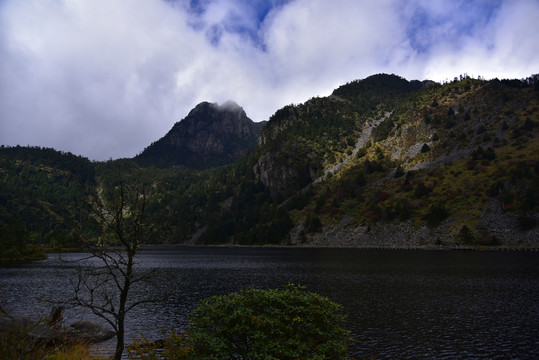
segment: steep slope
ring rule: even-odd
[[[345,85],[326,98],[316,98],[299,105],[291,105],[277,111],[263,130],[258,147],[248,161],[241,185],[230,197],[221,221],[214,217],[201,241],[249,243],[288,242],[295,244],[365,246],[411,246],[444,244],[451,245],[537,244],[539,240],[538,224],[539,192],[539,101],[536,76],[526,80],[479,80],[463,77],[458,81],[442,85],[431,82],[409,82],[396,76],[381,74]],[[259,205],[252,207],[249,199],[255,199]],[[277,240],[266,234],[282,237]]]
[[[283,201],[325,173],[327,169],[353,153],[367,119],[383,115],[411,93],[421,87],[421,83],[417,82],[412,83],[396,75],[378,74],[361,81],[352,82],[337,89],[329,98],[314,98],[303,104],[291,105],[277,111],[270,119],[260,137],[260,157],[255,168],[256,176],[270,191],[273,199],[277,201]]]
[[[143,165],[155,165],[163,167],[174,166],[183,166],[191,168],[201,169],[228,164],[245,155],[255,145],[259,134],[265,122],[256,123],[249,119],[243,109],[231,100],[221,105],[205,102],[199,104],[190,112],[186,118],[175,124],[165,136],[152,144],[135,158]]]
[[[518,81],[481,81],[465,78],[463,80],[422,90],[396,107],[390,116],[385,118],[373,129],[370,143],[358,152],[359,156],[323,184],[314,188],[312,196],[300,211],[293,211],[292,217],[297,224],[295,241],[319,245],[394,246],[410,246],[443,244],[452,245],[482,245],[538,243],[539,171],[539,95],[532,84]]]

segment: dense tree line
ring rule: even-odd
[[[95,188],[95,167],[88,159],[68,153],[59,152],[52,149],[33,147],[17,147],[0,147],[0,219],[2,243],[7,243],[9,239],[20,244],[47,245],[58,247],[72,247],[80,243],[80,234],[83,228],[95,229],[89,216],[88,208],[84,204],[84,197]],[[24,231],[14,231],[14,224]]]

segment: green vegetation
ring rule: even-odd
[[[286,106],[275,113],[262,130],[259,143],[250,153],[232,164],[200,170],[183,167],[155,167],[130,158],[100,163],[50,149],[15,147],[0,147],[0,257],[16,258],[37,246],[57,249],[80,247],[81,238],[101,235],[101,228],[92,216],[85,200],[97,190],[117,183],[116,168],[122,166],[126,183],[139,180],[151,185],[147,200],[147,210],[151,217],[154,231],[147,241],[151,243],[244,244],[266,244],[309,243],[313,236],[338,223],[345,217],[365,226],[406,221],[416,227],[425,225],[433,229],[445,224],[450,229],[444,243],[459,243],[459,231],[464,225],[473,232],[476,243],[499,243],[479,221],[492,203],[500,214],[517,217],[520,231],[529,231],[536,227],[539,208],[539,100],[536,89],[537,76],[524,80],[477,80],[464,76],[444,85],[428,82],[408,81],[397,76],[380,74],[340,86],[330,97],[312,99],[302,104]],[[364,132],[371,130],[371,135],[353,157],[354,148]],[[343,167],[325,177],[328,168],[339,164]],[[292,231],[298,239],[290,239]]]
[[[346,214],[352,214],[357,222],[370,224],[382,222],[405,221],[436,227],[447,219],[455,223],[455,233],[464,224],[477,230],[476,243],[499,244],[499,240],[491,237],[485,229],[480,229],[478,221],[489,201],[500,202],[504,213],[515,213],[521,220],[522,230],[535,227],[534,214],[538,211],[537,194],[539,187],[537,127],[538,123],[538,103],[535,90],[529,86],[507,88],[498,81],[487,82],[467,78],[444,86],[423,89],[396,108],[390,117],[373,130],[373,145],[347,166],[339,175],[328,180],[325,185],[314,189],[313,197],[295,217],[309,219],[318,216],[324,224],[335,224]],[[430,161],[458,149],[468,152],[467,156],[457,157],[431,169],[409,170],[415,164]],[[422,144],[415,158],[389,156],[398,149],[415,144]],[[386,139],[389,133],[397,133],[402,129],[406,136],[394,139]],[[387,178],[390,169],[396,169],[393,177]],[[369,185],[376,183],[376,189]]]
[[[80,246],[80,235],[83,230],[97,230],[82,199],[95,188],[95,169],[93,164],[87,159],[67,153],[62,153],[51,149],[24,147],[1,147],[0,148],[0,240],[0,258],[38,258],[44,255],[35,248],[40,246],[57,248],[70,248]]]
[[[0,239],[3,239],[0,243],[0,260],[38,260],[46,257],[45,253],[35,245],[30,243],[28,235],[20,219],[9,219],[7,223],[0,224]]]
[[[351,340],[350,333],[343,328],[345,320],[341,306],[320,295],[308,292],[301,286],[289,285],[283,289],[259,290],[252,289],[222,296],[215,296],[202,301],[189,318],[191,326],[184,334],[168,333],[164,343],[164,359],[335,359],[348,359],[347,350]],[[141,338],[128,348],[134,358],[151,359],[157,358],[157,346],[151,346],[146,339]]]
[[[98,360],[98,358],[92,357],[89,352],[87,344],[81,343],[72,343],[66,342],[52,343],[47,343],[33,339],[29,333],[33,328],[17,327],[9,330],[0,331],[0,353],[3,359],[32,360],[36,359],[59,360],[70,360],[74,359],[81,360]]]

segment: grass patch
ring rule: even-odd
[[[29,334],[31,327],[14,327],[14,328],[0,332],[0,353],[2,359],[33,360],[37,359],[56,360],[99,360],[99,358],[92,358],[87,343],[78,343],[64,342],[48,343],[32,338]]]

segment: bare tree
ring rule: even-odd
[[[147,203],[147,196],[145,187],[139,182],[127,184],[121,179],[116,186],[106,186],[98,191],[89,201],[93,214],[103,226],[104,232],[102,236],[92,241],[88,241],[89,256],[85,258],[78,268],[78,278],[73,282],[74,290],[73,305],[81,306],[88,309],[111,325],[116,334],[117,341],[114,359],[120,360],[124,349],[125,325],[125,320],[128,313],[139,305],[152,302],[163,301],[165,297],[157,298],[154,291],[149,298],[141,298],[137,296],[130,296],[133,289],[138,285],[156,284],[156,271],[137,271],[135,257],[141,245],[151,232],[151,226],[146,209]]]

